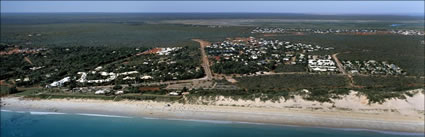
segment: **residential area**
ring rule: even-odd
[[[323,51],[328,51],[332,52],[335,48],[331,47],[273,39],[268,39],[251,37],[245,38],[238,37],[236,38],[229,38],[223,41],[208,43],[208,45],[199,47],[167,47],[143,49],[136,48],[129,51],[123,50],[114,50],[109,54],[113,55],[126,52],[131,53],[125,57],[113,60],[88,70],[78,71],[74,73],[69,73],[61,78],[55,76],[61,71],[56,69],[52,72],[48,72],[43,76],[51,81],[40,86],[44,88],[51,89],[56,89],[87,94],[110,94],[118,95],[122,94],[143,92],[173,96],[179,96],[185,91],[198,89],[209,90],[239,90],[242,88],[237,85],[238,81],[231,76],[236,76],[240,77],[261,75],[278,74],[340,74],[342,69],[346,71],[351,75],[405,75],[408,73],[393,63],[386,61],[377,61],[373,60],[363,61],[357,61],[343,60],[341,69],[336,60],[337,55],[316,54],[316,52]],[[24,54],[29,53],[41,53],[45,57],[47,53],[58,52],[57,50],[39,48],[37,49],[26,49],[2,51],[2,53]],[[38,78],[28,75],[14,80],[17,83],[27,83],[33,81]],[[32,67],[25,68],[33,72],[43,72],[47,69],[45,66],[33,64]],[[205,75],[206,68],[211,68],[213,77],[209,78]],[[72,47],[59,50],[65,52],[73,52]],[[277,29],[275,30],[266,30],[272,32],[287,31],[283,29]],[[282,72],[282,68],[293,67],[298,70],[290,69]],[[201,55],[199,48],[204,49],[207,54]],[[206,67],[200,66],[207,63]],[[206,60],[200,59],[206,56]],[[24,59],[30,61],[29,57]]]
[[[398,66],[387,61],[377,61],[373,60],[361,61],[353,61],[345,60],[341,62],[343,63],[344,69],[348,71],[350,73],[356,75],[356,74],[371,75],[405,75],[408,73]]]
[[[299,28],[300,29],[295,28],[291,28],[271,27],[257,27],[251,31],[251,33],[255,33],[266,34],[271,33],[269,34],[278,33],[303,33],[324,34],[345,34],[362,35],[366,35],[387,34],[408,35],[410,35],[424,36],[424,31],[412,30],[399,30],[379,29],[381,30],[375,29],[319,29]]]
[[[323,47],[318,45],[314,45],[301,43],[295,43],[287,41],[275,40],[267,40],[262,38],[258,39],[251,37],[250,38],[240,39],[226,40],[222,42],[214,43],[206,47],[206,50],[212,64],[212,68],[215,73],[230,74],[253,74],[260,71],[266,71],[266,72],[275,70],[278,65],[307,65],[307,63],[312,63],[312,61],[306,61],[312,59],[316,60],[319,56],[312,56],[313,52],[333,50],[333,47]]]

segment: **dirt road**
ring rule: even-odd
[[[332,55],[332,57],[335,61],[337,65],[337,66],[342,73],[344,75],[348,77],[349,81],[349,86],[352,87],[357,87],[354,83],[354,82],[353,78],[351,74],[347,73],[342,64],[337,57],[337,55],[340,53],[336,53]]]
[[[24,57],[24,60],[30,64],[33,65],[32,61],[27,57]]]
[[[200,43],[201,55],[202,60],[203,64],[202,62],[202,66],[204,69],[205,74],[206,72],[207,80],[212,80],[212,73],[210,69],[210,66],[208,58],[205,51],[205,47],[211,44],[210,42],[199,39],[192,39],[192,40]]]

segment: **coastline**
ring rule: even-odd
[[[57,99],[41,100],[25,99],[14,97],[6,97],[1,98],[2,110],[22,111],[37,111],[61,113],[71,113],[107,115],[113,115],[127,117],[141,117],[165,119],[197,120],[230,121],[240,123],[256,123],[263,124],[316,127],[364,130],[371,130],[395,132],[424,133],[424,126],[423,115],[401,114],[389,112],[381,113],[368,113],[356,111],[336,110],[330,110],[326,111],[294,108],[278,108],[270,106],[260,107],[221,106],[217,105],[201,105],[145,101],[131,101],[125,100],[116,102],[115,101],[77,99]],[[423,94],[421,96],[423,100]]]

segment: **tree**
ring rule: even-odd
[[[122,89],[122,86],[117,84],[116,85],[115,84],[113,88],[114,90],[118,90]]]
[[[17,92],[19,92],[16,87],[17,86],[14,86],[9,89],[9,94],[19,93]]]
[[[188,90],[185,86],[182,90],[182,92],[187,92]]]
[[[70,81],[69,85],[68,86],[69,89],[71,90],[76,87],[76,85],[75,81]]]

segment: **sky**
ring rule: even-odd
[[[1,13],[14,13],[19,12],[23,13],[34,12],[205,12],[209,13],[220,12],[236,12],[259,13],[295,13],[318,14],[386,14],[409,15],[424,15],[424,1],[264,1],[182,1],[5,1],[1,0]]]

